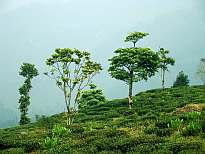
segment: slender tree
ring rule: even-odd
[[[44,74],[51,78],[55,80],[58,87],[63,91],[67,112],[67,124],[71,126],[71,117],[73,113],[73,112],[77,110],[78,100],[80,96],[80,92],[86,87],[90,84],[94,76],[102,70],[102,69],[101,65],[93,61],[91,61],[90,54],[90,53],[76,49],[63,48],[61,49],[56,49],[54,54],[49,58],[47,59],[46,64],[50,67],[50,71]],[[74,111],[72,111],[72,108],[74,108]],[[73,102],[74,104],[71,103]],[[71,106],[73,105],[74,107]]]
[[[200,62],[200,66],[199,64],[198,69],[196,73],[197,73],[197,75],[203,83],[205,86],[205,59],[203,58],[201,58]]]
[[[162,87],[164,90],[165,86],[165,75],[166,71],[169,71],[168,68],[169,65],[173,66],[175,64],[175,60],[173,58],[169,57],[166,56],[171,52],[168,50],[163,49],[165,48],[160,48],[159,52],[158,53],[160,57],[160,63],[159,68],[161,69],[161,73]]]
[[[24,63],[21,66],[19,74],[20,75],[26,78],[23,85],[19,90],[20,97],[19,102],[20,103],[19,107],[21,114],[20,120],[19,124],[21,125],[30,123],[30,120],[28,116],[27,117],[28,111],[28,107],[30,104],[30,98],[29,93],[32,87],[31,82],[32,79],[38,75],[38,70],[34,67],[36,66],[28,63]]]
[[[109,72],[112,78],[116,78],[115,79],[124,81],[128,86],[128,90],[129,96],[128,94],[129,108],[131,109],[133,104],[132,95],[133,87],[133,83],[138,82],[142,80],[148,80],[148,78],[154,75],[158,68],[159,61],[159,57],[157,53],[148,48],[120,48],[115,51],[116,56],[108,60],[112,63],[110,63]]]
[[[148,35],[149,35],[149,33],[139,32],[131,32],[133,33],[128,33],[130,34],[126,37],[125,42],[132,42],[134,46],[135,47],[136,47],[136,43],[141,39],[142,39]]]

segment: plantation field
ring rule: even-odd
[[[77,113],[71,126],[67,126],[65,113],[63,113],[49,117],[45,117],[39,118],[37,122],[27,125],[4,129],[0,129],[0,153],[72,153],[70,154],[86,153],[93,154],[91,153],[109,154],[120,153],[149,154],[205,154],[205,86],[193,86],[189,87],[169,88],[164,90],[160,89],[149,90],[138,94],[134,97],[134,104],[131,110],[128,107],[128,99],[118,99],[106,102],[102,104],[83,109]]]

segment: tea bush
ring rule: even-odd
[[[202,129],[200,124],[198,123],[200,122],[190,122],[185,129],[183,133],[183,135],[187,136],[185,135],[193,136],[198,135],[201,131]]]
[[[48,149],[55,148],[59,143],[60,145],[60,142],[58,138],[56,137],[51,137],[53,138],[47,137],[42,144],[42,146],[44,149]]]
[[[177,129],[178,130],[181,126],[183,122],[183,119],[174,119],[176,120],[172,120],[170,121],[172,122],[168,123],[168,127],[170,128]]]

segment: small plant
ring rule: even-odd
[[[189,120],[198,120],[201,116],[201,112],[193,111],[194,112],[190,112],[186,114],[186,118]]]
[[[61,125],[54,125],[53,129],[52,130],[52,136],[50,137],[45,137],[47,138],[43,140],[45,141],[42,143],[43,148],[48,149],[56,147],[59,143],[60,145],[60,136],[61,138],[64,134],[71,133],[70,129],[68,129],[65,127]]]
[[[185,130],[184,135],[194,136],[201,132],[202,129],[200,124],[197,122],[190,122],[187,126]]]
[[[72,131],[70,131],[70,130],[65,127],[61,125],[54,125],[53,129],[52,130],[52,136],[55,137],[61,137],[65,134]]]
[[[179,129],[183,122],[183,119],[178,119],[180,118],[174,120],[170,120],[172,121],[166,125],[170,128],[176,129]]]
[[[59,139],[55,137],[54,138],[52,137],[53,138],[47,137],[48,138],[44,139],[43,146],[43,148],[47,149],[54,148],[60,143]]]

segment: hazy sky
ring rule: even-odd
[[[18,115],[18,100],[19,98],[18,89],[22,84],[23,78],[18,75],[19,67],[24,62],[34,63],[40,71],[40,76],[33,80],[32,99],[30,109],[32,115],[39,114],[51,114],[64,111],[65,106],[63,100],[63,95],[59,89],[55,86],[55,83],[42,74],[47,70],[45,60],[50,56],[55,48],[61,48],[66,47],[84,49],[88,50],[92,53],[92,57],[103,65],[104,71],[95,78],[96,83],[104,90],[105,94],[108,98],[119,98],[126,97],[127,93],[127,88],[124,83],[110,78],[107,72],[108,63],[107,59],[112,57],[115,49],[122,47],[131,46],[123,41],[128,32],[137,31],[149,32],[150,36],[143,40],[137,45],[150,47],[156,50],[162,47],[170,50],[172,55],[176,60],[176,66],[171,68],[167,76],[166,86],[171,86],[178,72],[184,70],[189,76],[191,80],[191,84],[200,84],[195,75],[197,66],[201,57],[205,57],[205,44],[204,40],[205,28],[205,4],[204,0],[153,0],[87,0],[0,0],[0,68],[0,93],[0,103],[2,107],[0,109],[0,117],[2,114],[9,119],[13,118],[13,115]],[[143,82],[137,83],[134,87],[135,93],[144,90],[160,87],[160,79],[156,76],[148,82]],[[5,112],[12,109],[14,113],[10,112]],[[4,121],[1,118],[0,123]]]

